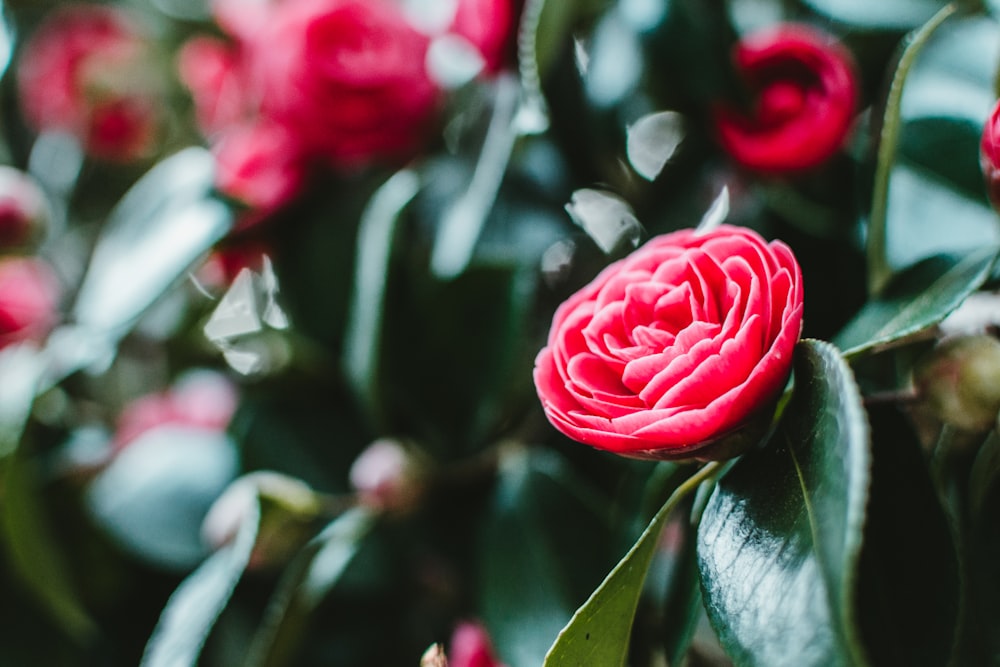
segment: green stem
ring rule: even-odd
[[[920,28],[909,35],[894,75],[887,99],[879,141],[872,205],[869,219],[867,249],[868,279],[869,295],[877,295],[883,290],[891,277],[892,272],[887,253],[887,220],[890,177],[894,164],[902,126],[901,105],[904,83],[918,55],[936,29],[958,9],[955,3],[949,3]]]

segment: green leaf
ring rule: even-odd
[[[956,9],[952,3],[942,9],[918,30],[908,35],[906,44],[895,70],[885,107],[879,139],[874,189],[868,227],[868,270],[869,292],[874,295],[882,290],[891,277],[891,270],[888,257],[887,220],[888,216],[890,180],[902,126],[902,102],[904,86],[908,75],[920,52],[933,34]],[[878,3],[864,2],[871,7]]]
[[[793,665],[799,667],[867,664],[854,617],[857,569],[861,550],[870,472],[869,431],[860,395],[847,365],[833,345],[818,341],[803,341],[797,347],[794,366],[795,392],[769,448],[745,455],[719,483],[704,513],[699,530],[698,554],[706,608],[724,646],[737,664],[770,667]]]
[[[374,422],[382,418],[382,407],[379,395],[379,368],[389,263],[401,213],[419,191],[420,183],[417,173],[404,169],[390,177],[376,192],[369,201],[359,223],[354,284],[348,315],[348,322],[343,356],[346,375],[354,391]]]
[[[947,256],[938,256],[924,260],[896,277],[882,295],[868,302],[832,341],[849,357],[884,348],[922,333],[939,323],[988,279],[997,255],[997,248],[984,248],[961,259]]]
[[[943,4],[942,0],[879,0],[875,2],[864,0],[804,0],[805,4],[815,11],[835,21],[859,28],[885,30],[904,30],[917,27],[929,19]]]
[[[906,416],[895,406],[871,406],[869,413],[872,429],[872,483],[860,570],[857,606],[866,647],[873,664],[934,666],[986,664],[951,659],[959,608],[959,567],[952,533],[927,469],[920,445]]]
[[[96,636],[97,628],[82,604],[71,579],[69,567],[46,514],[36,476],[20,455],[16,454],[5,459],[0,466],[3,502],[0,506],[0,528],[9,566],[53,620],[71,637],[81,643]]]
[[[247,667],[274,667],[292,664],[295,658],[295,650],[310,614],[339,580],[358,551],[362,542],[375,524],[375,516],[367,509],[359,507],[348,511],[326,526],[323,531],[305,546],[283,573],[276,590],[268,604],[262,623],[253,637],[246,663]]]
[[[249,563],[256,542],[260,519],[260,502],[255,496],[245,515],[235,538],[208,558],[180,584],[168,601],[146,647],[140,667],[194,667],[212,627],[228,603],[237,584]]]
[[[545,657],[544,667],[578,667],[582,665],[623,666],[627,658],[632,627],[642,588],[666,519],[677,504],[704,481],[713,477],[722,467],[722,463],[711,463],[704,467],[676,490],[657,513],[634,545],[586,602],[576,612],[568,624],[562,631]]]
[[[505,664],[511,667],[536,667],[541,664],[553,638],[571,617],[574,609],[599,581],[612,558],[606,546],[610,541],[610,525],[606,501],[588,485],[574,475],[564,460],[553,452],[541,449],[504,448],[502,452],[498,481],[489,510],[483,522],[479,553],[479,595],[481,616],[490,631]],[[578,554],[570,561],[563,556],[570,549]]]
[[[982,124],[967,118],[931,116],[907,119],[903,127],[899,149],[900,157],[905,159],[922,172],[935,174],[941,184],[955,190],[968,199],[988,205],[985,194],[984,180],[978,158],[980,141],[983,129]]]

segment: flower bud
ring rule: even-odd
[[[90,154],[109,161],[128,162],[148,157],[157,145],[162,123],[164,77],[155,75],[152,41],[129,13],[113,5],[71,4],[51,12],[24,46],[18,64],[17,75],[22,109],[26,122],[37,131],[62,131],[75,136]]]
[[[402,444],[395,440],[386,438],[374,441],[359,455],[350,468],[349,477],[352,486],[358,493],[362,503],[378,509],[393,511],[401,511],[413,506],[422,491],[418,467],[412,456]]]
[[[943,341],[918,361],[914,369],[914,383],[924,406],[941,421],[962,430],[983,432],[994,426],[1000,407],[1000,340],[988,335],[972,335]]]
[[[219,549],[235,538],[242,524],[248,517],[254,502],[259,502],[261,507],[260,523],[249,567],[258,568],[284,564],[313,534],[313,524],[322,509],[318,497],[310,487],[300,480],[273,471],[258,471],[244,476],[235,481],[214,503],[202,523],[202,539],[213,549]]]
[[[36,258],[11,257],[0,261],[0,348],[27,340],[39,340],[49,333],[57,318],[57,307],[61,291],[57,278],[48,265]]]
[[[490,638],[485,628],[480,623],[467,621],[459,624],[455,629],[452,635],[448,654],[450,667],[503,667],[502,663],[496,658]]]
[[[48,202],[37,182],[23,171],[7,166],[0,166],[0,249],[13,249],[25,247],[42,236],[49,223],[50,213]]]
[[[994,208],[1000,210],[1000,101],[994,107],[986,121],[983,131],[980,144],[980,163],[984,178],[988,197]]]

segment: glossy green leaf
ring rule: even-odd
[[[891,268],[888,255],[888,242],[887,221],[889,213],[889,190],[892,171],[896,161],[896,156],[902,125],[902,105],[904,88],[909,74],[920,52],[934,33],[955,10],[955,6],[949,3],[919,29],[910,34],[895,71],[883,113],[879,138],[873,197],[869,217],[867,247],[868,251],[868,272],[869,292],[876,295],[884,288],[891,276]],[[865,2],[865,5],[873,6],[877,3]]]
[[[256,542],[260,518],[260,504],[256,496],[248,507],[236,536],[230,543],[217,550],[180,584],[168,601],[146,647],[140,667],[194,667],[212,628],[229,601],[236,586],[250,561]]]
[[[860,395],[848,366],[832,344],[806,340],[797,346],[794,365],[795,391],[778,431],[766,449],[746,454],[719,483],[703,515],[699,530],[698,553],[706,609],[722,643],[737,664],[764,667],[866,665],[855,614],[856,581],[869,486],[869,431]]]
[[[947,256],[934,257],[923,261],[896,277],[882,295],[868,302],[832,341],[849,357],[886,347],[922,333],[939,323],[969,295],[980,287],[989,276],[997,254],[997,248],[984,248],[961,259]]]
[[[832,20],[858,28],[886,30],[904,30],[917,27],[926,21],[944,4],[942,0],[880,0],[876,2],[865,0],[804,0],[805,4],[815,11]]]
[[[716,474],[723,465],[719,463],[711,463],[704,467],[676,490],[653,518],[638,540],[589,598],[576,612],[567,626],[563,629],[545,657],[544,667],[577,667],[581,665],[624,666],[627,657],[633,622],[645,579],[666,519],[679,502],[696,489],[702,482]]]
[[[987,205],[983,174],[979,162],[979,145],[983,129],[982,124],[966,118],[933,116],[908,119],[903,126],[899,149],[900,157],[905,159],[922,172],[935,174],[941,184],[959,192],[966,198]]]

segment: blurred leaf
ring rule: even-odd
[[[632,627],[642,588],[665,522],[673,508],[703,482],[721,470],[722,464],[715,462],[705,466],[674,492],[654,517],[638,540],[589,598],[575,613],[569,623],[560,633],[545,657],[544,667],[577,667],[581,665],[624,666],[628,655]]]
[[[441,215],[430,261],[432,271],[438,278],[451,279],[464,271],[472,258],[474,249],[495,201],[508,166],[517,136],[516,129],[512,123],[518,102],[518,87],[513,79],[503,76],[496,80],[490,122],[478,154],[478,159],[467,185],[455,199],[446,206]]]
[[[212,504],[237,475],[239,465],[236,447],[225,433],[202,429],[166,425],[148,431],[125,447],[89,486],[85,499],[89,510],[100,526],[112,536],[119,545],[131,554],[164,568],[183,569],[192,567],[205,557],[207,548],[201,537],[202,522]]]
[[[511,667],[538,667],[555,636],[571,616],[574,608],[607,567],[603,549],[594,546],[607,544],[607,517],[602,515],[604,508],[593,500],[588,488],[573,476],[562,459],[547,451],[504,450],[501,460],[500,476],[489,513],[483,525],[480,547],[480,611],[504,662]],[[568,548],[578,553],[571,564],[562,556]]]
[[[575,223],[585,231],[603,252],[610,255],[624,248],[636,248],[646,233],[631,207],[624,199],[610,192],[587,188],[583,188],[575,191],[565,209]]]
[[[673,111],[663,111],[645,115],[629,126],[627,130],[626,152],[631,165],[638,174],[649,181],[653,181],[676,151],[683,140],[685,132],[683,115]]]
[[[2,503],[0,509],[3,545],[9,559],[9,565],[20,579],[57,624],[73,638],[81,643],[96,636],[97,628],[81,603],[70,576],[70,571],[62,550],[54,535],[44,507],[36,476],[20,455],[13,455],[0,463],[0,478],[2,482]]]
[[[828,18],[852,27],[873,30],[905,30],[917,27],[926,22],[944,4],[944,0],[879,0],[875,2],[864,0],[801,0],[810,8]]]
[[[987,205],[985,194],[984,179],[978,158],[980,141],[983,129],[981,124],[964,118],[948,117],[922,117],[907,120],[903,126],[899,149],[900,156],[922,173],[934,173],[942,184],[960,192],[966,198]]]
[[[998,252],[996,248],[985,248],[961,259],[948,256],[940,256],[927,259],[912,267],[895,278],[881,296],[869,301],[832,341],[848,356],[854,356],[896,343],[930,329],[941,321],[984,283],[989,276]]]
[[[0,384],[0,459],[10,455],[17,450],[38,389],[40,380],[45,368],[45,357],[30,344],[8,346],[0,351],[0,376],[3,380]]]
[[[333,521],[300,552],[285,570],[276,590],[268,604],[263,621],[253,637],[247,662],[247,667],[277,667],[294,663],[295,649],[309,615],[336,584],[358,551],[361,543],[374,526],[375,516],[367,509],[359,507],[350,510]]]
[[[869,410],[872,427],[872,486],[862,552],[857,605],[865,644],[873,664],[936,666],[982,664],[951,660],[959,603],[959,569],[953,537],[911,426],[903,413],[893,406],[876,406]]]
[[[889,261],[888,238],[889,194],[891,174],[896,161],[896,156],[902,124],[902,97],[907,78],[920,52],[934,33],[956,9],[953,4],[949,4],[930,19],[918,30],[908,35],[905,46],[895,70],[883,114],[878,144],[878,151],[871,210],[868,225],[868,272],[869,294],[877,294],[882,290],[891,277],[891,269]],[[865,2],[864,6],[875,6],[876,3]]]
[[[795,349],[794,393],[779,429],[766,449],[746,454],[719,483],[700,523],[698,551],[706,608],[723,644],[738,665],[789,666],[867,665],[855,616],[857,575],[870,479],[870,451],[869,430],[860,395],[847,365],[832,345],[818,341],[803,341]]]
[[[210,198],[214,175],[214,160],[204,149],[188,148],[161,162],[140,179],[113,210],[95,248],[85,277],[73,308],[73,317],[87,335],[106,338],[112,346],[146,309],[188,269],[196,260],[229,231],[233,213],[220,201]]]
[[[255,545],[260,516],[260,506],[255,500],[244,517],[235,539],[214,553],[183,581],[168,601],[146,647],[140,667],[194,667],[213,625],[227,604],[237,584],[248,564]]]
[[[348,321],[343,358],[346,375],[355,393],[367,410],[371,419],[380,420],[383,407],[378,394],[387,282],[389,274],[389,263],[401,213],[419,191],[420,183],[417,173],[404,169],[388,179],[370,199],[359,223],[354,284],[348,315]]]

